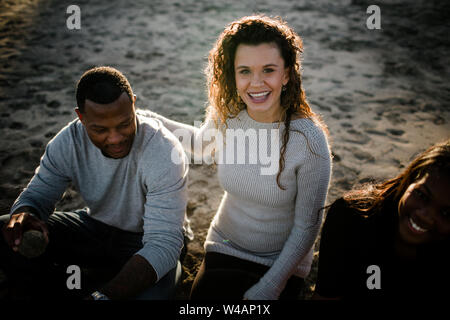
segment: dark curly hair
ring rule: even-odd
[[[280,176],[284,168],[284,157],[290,133],[290,122],[293,116],[311,119],[324,130],[327,135],[328,131],[321,119],[311,109],[306,99],[305,93],[302,87],[300,57],[303,50],[302,39],[279,17],[273,18],[263,15],[255,15],[242,18],[229,24],[219,37],[209,54],[208,65],[205,71],[207,78],[209,105],[207,112],[208,116],[214,119],[217,127],[219,122],[226,124],[226,119],[234,117],[247,106],[237,94],[234,65],[236,50],[240,44],[255,45],[266,43],[275,43],[279,49],[286,68],[289,68],[289,81],[281,95],[280,104],[282,109],[280,121],[284,121],[285,127],[282,145],[280,152],[279,171],[277,177],[277,185],[284,190],[280,183]]]

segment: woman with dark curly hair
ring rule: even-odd
[[[396,177],[378,184],[370,184],[360,189],[352,191],[332,204],[328,211],[321,235],[318,276],[314,298],[423,298],[441,294],[443,289],[448,289],[449,281],[450,218],[450,140],[432,146],[412,161],[407,168]]]
[[[183,135],[185,150],[195,155],[213,150],[218,170],[219,181],[225,190],[219,209],[212,222],[205,243],[205,258],[195,279],[191,293],[191,299],[263,299],[296,298],[311,267],[314,243],[321,223],[321,210],[325,201],[330,178],[331,160],[326,127],[308,105],[302,86],[300,69],[301,39],[282,19],[258,15],[245,17],[228,25],[219,37],[209,56],[209,62],[206,72],[208,85],[209,103],[204,124],[197,128],[172,121],[155,114],[173,133]],[[267,168],[267,151],[271,156],[271,167]]]

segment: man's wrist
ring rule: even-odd
[[[20,213],[26,213],[34,217],[39,218],[39,217],[35,208],[28,206],[22,206],[17,208],[9,215],[12,215]]]
[[[102,293],[98,291],[96,291],[92,293],[91,296],[94,300],[110,300],[107,296]]]

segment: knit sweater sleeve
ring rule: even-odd
[[[289,236],[280,254],[271,267],[261,279],[244,294],[244,298],[250,299],[269,300],[277,299],[302,258],[309,252],[313,245],[319,231],[322,220],[322,208],[324,207],[330,179],[331,171],[331,160],[330,153],[327,141],[322,131],[318,130],[314,135],[308,137],[309,148],[311,152],[303,160],[297,172],[297,193],[296,198],[294,224]]]
[[[152,144],[156,147],[148,150],[148,154],[143,159],[143,173],[147,191],[143,221],[143,246],[136,254],[141,255],[150,263],[156,272],[158,281],[168,273],[172,268],[176,267],[183,244],[183,224],[187,201],[187,186],[188,164],[184,159],[184,155],[181,147],[175,139],[169,143],[159,135]],[[172,152],[176,152],[179,156],[180,162],[166,161]],[[153,156],[153,161],[147,160]]]
[[[214,122],[209,116],[203,123],[199,122],[197,123],[201,126],[193,126],[172,120],[154,112],[139,110],[140,114],[149,117],[155,118],[160,121],[167,129],[179,139],[182,144],[184,150],[190,157],[194,157],[194,163],[201,163],[212,164],[212,152],[214,148],[217,135],[221,133],[216,128]]]
[[[71,126],[67,126],[59,132],[48,144],[33,177],[27,186],[15,201],[10,211],[11,214],[21,207],[28,206],[34,208],[40,219],[46,221],[53,212],[55,208],[55,204],[59,201],[71,180],[71,176],[70,172],[72,164],[72,147],[74,143],[70,130]]]

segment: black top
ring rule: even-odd
[[[355,209],[349,207],[348,203],[341,198],[335,201],[329,209],[322,231],[319,255],[318,276],[316,286],[316,292],[323,297],[338,297],[355,299],[376,298],[427,298],[441,295],[448,296],[450,268],[447,261],[448,251],[448,246],[431,245],[417,247],[417,259],[411,260],[402,259],[395,254],[394,243],[398,222],[397,208],[391,203],[382,210],[365,216]]]

